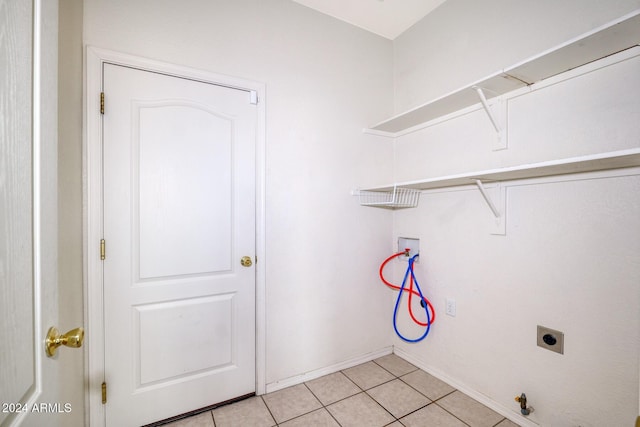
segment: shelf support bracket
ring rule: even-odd
[[[501,117],[496,117],[496,115],[489,104],[482,88],[476,86],[474,88],[487,115],[497,135],[497,139],[493,147],[494,151],[505,149],[507,148],[507,138],[505,126],[501,125],[506,123],[506,102],[502,100],[497,101],[498,106]]]
[[[494,218],[491,234],[498,235],[506,235],[506,187],[504,187],[498,183],[496,184],[497,198],[500,208],[498,208],[488,193],[481,180],[476,179],[475,182],[482,196],[493,214]]]
[[[500,218],[501,214],[498,210],[493,202],[487,193],[487,192],[482,183],[483,182],[479,180],[475,180],[477,186],[486,202],[496,218]]]

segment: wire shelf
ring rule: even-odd
[[[393,187],[393,190],[378,191],[372,190],[359,190],[358,193],[360,204],[362,206],[378,207],[382,208],[393,209],[412,208],[417,207],[419,200],[420,190],[414,189]]]

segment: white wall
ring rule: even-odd
[[[400,111],[450,91],[553,46],[640,6],[638,0],[545,2],[497,1],[449,0],[392,43],[288,1],[215,1],[85,0],[84,40],[87,44],[263,82],[267,85],[267,260],[267,367],[267,382],[271,384],[375,350],[391,343],[388,313],[392,307],[387,290],[380,286],[375,271],[397,235],[421,237],[423,256],[418,271],[440,314],[431,335],[423,345],[395,344],[412,357],[507,410],[517,411],[513,397],[525,390],[538,410],[530,418],[546,425],[628,425],[638,411],[639,269],[639,177],[600,177],[578,182],[534,181],[508,188],[507,236],[490,236],[486,226],[491,214],[475,189],[424,194],[420,208],[395,212],[359,207],[348,193],[354,187],[392,182],[393,145],[386,139],[361,134],[360,129],[391,115],[395,82],[395,110]],[[401,180],[637,146],[639,121],[617,99],[637,104],[637,94],[622,80],[637,76],[637,61],[511,101],[510,149],[493,153],[487,148],[492,134],[482,111],[404,137],[396,142],[396,180]],[[536,323],[565,331],[567,351],[563,357],[537,348],[533,343]],[[454,319],[443,315],[444,296],[457,298],[459,315]],[[604,100],[593,105],[580,88],[596,85]],[[611,348],[599,348],[602,336],[608,337]],[[613,95],[603,90],[616,77]]]
[[[90,45],[267,83],[266,149],[266,260],[258,260],[266,269],[267,327],[267,385],[376,351],[392,344],[387,322],[379,313],[385,308],[386,290],[376,282],[377,261],[386,254],[392,227],[391,212],[360,208],[349,192],[360,185],[388,182],[391,178],[392,145],[384,140],[363,135],[361,129],[392,113],[392,42],[285,0],[184,1],[156,0],[86,0],[84,4],[84,42]]]
[[[610,172],[581,175],[581,180],[559,177],[504,183],[507,187],[507,224],[505,237],[490,235],[491,212],[475,187],[424,193],[419,208],[394,213],[394,235],[421,238],[421,259],[416,272],[439,314],[429,337],[418,345],[395,341],[399,350],[438,376],[443,377],[502,411],[518,417],[519,408],[512,398],[524,391],[535,410],[528,419],[546,426],[632,425],[638,415],[640,330],[640,172],[637,167],[624,173]],[[481,110],[396,139],[396,181],[400,181],[640,147],[640,58],[636,58],[509,100],[509,149],[491,152],[492,128]],[[638,1],[537,3],[533,11],[524,1],[499,1],[479,2],[450,0],[395,41],[396,106],[401,110],[449,92],[607,22],[640,6]],[[565,355],[559,355],[536,347],[536,324],[565,332]],[[457,300],[457,317],[444,315],[446,297]]]

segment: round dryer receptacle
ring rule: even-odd
[[[557,340],[553,335],[549,334],[545,334],[543,337],[543,341],[548,345],[552,346],[556,344],[557,342]]]

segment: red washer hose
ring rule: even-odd
[[[410,316],[415,323],[421,326],[427,326],[427,322],[422,322],[417,319],[413,313],[412,304],[411,304],[413,295],[421,297],[419,293],[413,289],[413,278],[410,273],[410,285],[408,290],[409,294],[408,303],[408,309]],[[380,278],[384,284],[394,289],[399,290],[402,288],[391,283],[384,278],[383,271],[387,263],[393,259],[399,256],[408,254],[406,250],[392,255],[383,261],[381,265],[379,270],[379,274]],[[431,303],[426,297],[422,297],[424,302],[427,306],[431,313],[430,320],[430,324],[434,323],[436,314]]]

